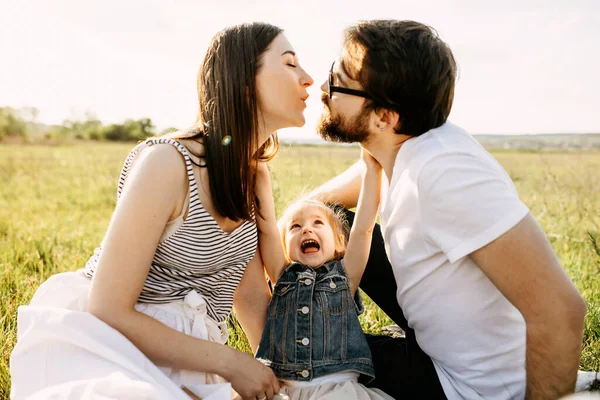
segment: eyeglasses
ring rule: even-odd
[[[329,72],[328,89],[329,98],[331,99],[333,92],[337,92],[352,95],[361,97],[369,99],[372,99],[372,96],[368,92],[360,90],[351,89],[333,85],[333,81],[334,77],[333,72],[333,68],[335,64],[335,60]]]

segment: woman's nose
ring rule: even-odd
[[[301,79],[301,82],[302,86],[307,87],[309,87],[313,85],[314,81],[312,77],[305,71],[303,69],[303,75]]]

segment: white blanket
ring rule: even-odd
[[[189,396],[180,388],[184,386],[198,396],[206,400],[224,400],[233,397],[230,383],[211,384],[211,377],[197,372],[159,368],[154,364],[122,334],[86,311],[90,280],[76,273],[65,273],[53,276],[40,287],[29,306],[18,307],[18,341],[12,354],[10,366],[12,383],[11,398],[15,400],[30,399],[160,399],[189,400]],[[226,329],[212,321],[206,314],[206,305],[203,298],[196,292],[191,292],[185,300],[161,306],[147,305],[137,305],[138,310],[152,316],[175,329],[202,339],[226,343]]]

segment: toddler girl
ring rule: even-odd
[[[355,219],[347,244],[343,219],[322,202],[309,199],[297,201],[288,208],[278,223],[279,233],[274,225],[274,207],[263,201],[263,218],[259,219],[261,251],[267,272],[275,284],[272,299],[268,307],[266,324],[255,356],[270,367],[283,383],[280,393],[293,399],[392,399],[379,389],[368,388],[358,383],[358,377],[363,374],[370,380],[375,377],[370,350],[357,317],[364,309],[357,290],[367,261],[378,207],[381,176],[381,167],[364,149],[362,158],[366,166]]]

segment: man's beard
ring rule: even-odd
[[[370,110],[365,109],[361,110],[360,114],[351,122],[343,120],[340,115],[333,117],[324,97],[323,102],[327,110],[322,113],[317,126],[317,131],[322,138],[326,140],[341,143],[366,143],[370,136],[368,129],[368,121]]]

